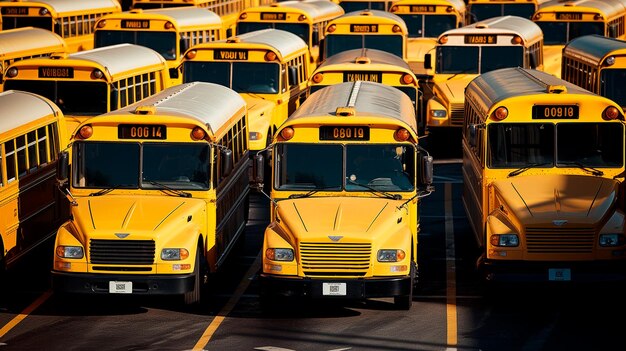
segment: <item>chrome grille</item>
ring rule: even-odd
[[[464,104],[452,104],[451,107],[451,113],[450,120],[451,126],[462,126],[464,121]]]
[[[367,243],[316,243],[304,242],[300,244],[300,256],[303,270],[306,275],[352,276],[364,276],[369,267],[371,252],[371,244]]]
[[[592,228],[526,228],[526,232],[527,252],[533,254],[545,254],[549,253],[566,254],[572,253],[576,254],[587,253],[592,253],[596,234]]]
[[[90,242],[90,262],[93,264],[107,264],[130,265],[150,265],[154,263],[155,249],[155,242],[151,240],[98,240],[92,239]]]

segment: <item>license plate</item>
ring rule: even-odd
[[[571,270],[568,268],[552,268],[548,270],[549,276],[549,280],[552,281],[570,281],[571,279]]]
[[[109,293],[130,294],[132,293],[132,282],[130,281],[110,281],[109,284]]]
[[[328,296],[345,296],[346,294],[347,289],[346,287],[346,283],[323,283],[322,287],[323,289],[323,295]]]

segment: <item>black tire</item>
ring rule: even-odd
[[[186,305],[191,305],[200,304],[203,299],[203,295],[206,285],[204,279],[206,272],[203,256],[201,255],[202,249],[201,247],[198,247],[196,254],[195,264],[194,271],[194,287],[192,291],[183,294],[183,303]]]
[[[415,265],[411,262],[410,279],[410,286],[409,291],[407,295],[394,296],[394,305],[396,309],[401,310],[410,310],[412,306],[413,298],[413,293],[415,284],[416,274],[416,270]]]

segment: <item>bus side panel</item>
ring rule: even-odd
[[[465,206],[469,222],[476,237],[479,246],[483,246],[483,205],[483,185],[482,168],[478,166],[479,162],[469,150],[464,139],[463,144],[463,163],[462,167],[463,181],[463,190],[462,197],[464,206]]]
[[[239,237],[244,230],[246,225],[247,212],[247,200],[249,192],[248,158],[241,159],[234,171],[235,173],[230,182],[221,184],[217,190],[216,213],[216,224],[215,253],[214,251],[215,262],[209,262],[212,271],[215,271],[223,262]]]

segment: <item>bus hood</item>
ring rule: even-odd
[[[437,81],[436,84],[441,93],[445,94],[448,98],[449,102],[453,104],[464,104],[464,97],[465,89],[472,80],[478,76],[475,74],[465,74],[463,75],[445,75],[446,79],[444,80]]]
[[[206,202],[198,199],[175,197],[164,197],[129,195],[106,195],[104,196],[77,198],[78,206],[72,206],[72,213],[75,223],[81,228],[80,233],[89,233],[89,238],[104,239],[119,239],[119,235],[127,234],[136,239],[150,239],[162,232],[178,231],[196,215],[201,215]]]
[[[618,185],[617,181],[605,178],[581,175],[531,175],[529,176],[520,176],[498,181],[493,184],[496,193],[519,220],[527,225],[543,223],[558,220],[568,220],[580,223],[592,224],[600,221],[613,206],[617,198]]]
[[[277,214],[280,221],[300,240],[326,241],[330,242],[346,238],[370,240],[377,235],[389,235],[398,230],[400,226],[408,227],[408,211],[405,206],[400,211],[397,207],[406,200],[395,200],[379,198],[351,197],[316,197],[279,201],[277,208]]]

